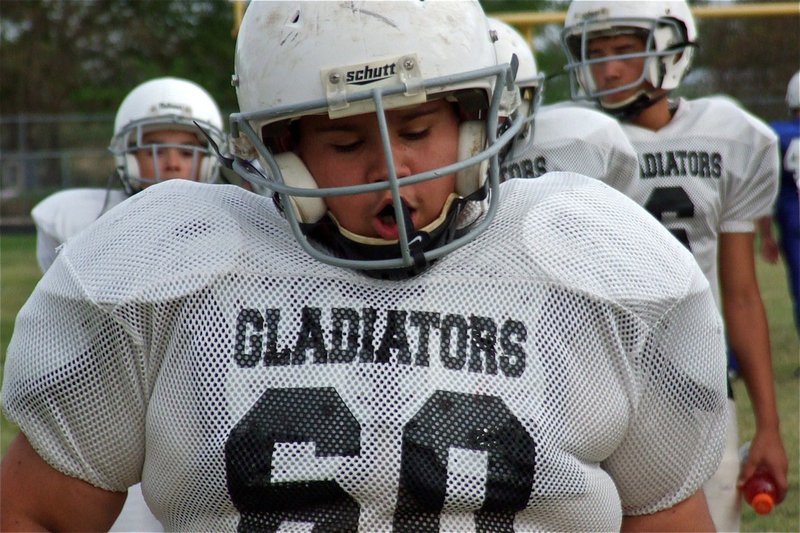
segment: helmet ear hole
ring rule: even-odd
[[[274,156],[276,163],[287,186],[306,189],[317,189],[318,187],[313,177],[301,159],[294,152],[285,152]],[[291,206],[297,218],[304,223],[315,223],[322,219],[327,212],[327,207],[322,198],[312,197],[290,196]]]
[[[462,161],[478,154],[483,150],[486,144],[486,124],[481,121],[466,121],[460,124],[458,146],[458,160]],[[457,172],[456,183],[456,192],[462,197],[467,197],[482,187],[486,180],[488,165],[488,160],[484,160],[479,164],[469,166]]]

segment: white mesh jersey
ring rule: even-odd
[[[770,213],[778,191],[780,162],[778,138],[768,125],[744,110],[732,100],[722,95],[692,100],[680,99],[670,123],[656,132],[630,124],[622,124],[638,154],[640,163],[640,179],[629,189],[621,189],[660,220],[693,254],[711,284],[717,303],[719,298],[717,253],[719,234],[727,232],[753,232],[755,227],[755,220]]]
[[[555,172],[544,178],[504,182],[496,221],[480,237],[441,259],[416,278],[388,282],[318,262],[303,252],[270,200],[234,186],[171,181],[138,193],[67,244],[19,314],[7,357],[2,394],[7,415],[23,429],[36,450],[57,469],[109,490],[122,490],[140,480],[150,506],[168,530],[267,530],[309,521],[323,530],[618,530],[622,513],[641,514],[666,508],[695,492],[719,462],[725,423],[726,394],[722,327],[707,282],[689,253],[642,208],[596,179]]]
[[[97,219],[105,212],[128,197],[123,190],[91,188],[77,188],[60,191],[50,195],[35,205],[31,212],[31,216],[37,228],[37,261],[42,272],[46,271],[55,259],[58,247]]]
[[[624,190],[632,186],[638,177],[639,167],[636,152],[618,121],[604,113],[587,107],[563,103],[538,108],[532,126],[533,135],[528,134],[516,140],[501,165],[501,178],[536,178],[547,172],[560,171],[574,172],[599,179],[619,190]]]

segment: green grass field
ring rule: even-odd
[[[800,347],[793,326],[785,273],[782,266],[773,266],[759,261],[758,266],[759,279],[769,319],[777,393],[784,441],[790,460],[790,489],[786,500],[769,515],[761,517],[745,506],[742,518],[742,531],[748,532],[763,531],[800,531],[800,494],[798,490],[800,455],[800,382],[794,372],[800,365]],[[3,363],[13,328],[14,318],[38,280],[39,272],[35,258],[35,237],[29,234],[2,234],[0,238],[0,350]],[[734,383],[737,400],[741,441],[749,440],[754,430],[753,417],[743,382],[739,380]],[[17,429],[3,417],[0,421],[1,452],[4,454]]]

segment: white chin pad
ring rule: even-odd
[[[486,126],[483,121],[465,121],[460,126],[458,152],[458,160],[462,161],[478,154],[485,148],[486,140],[485,130]],[[462,197],[466,197],[479,189],[485,183],[488,166],[488,160],[484,160],[478,165],[474,165],[463,169],[457,172],[456,185],[456,192]]]
[[[318,187],[314,179],[301,159],[295,154],[291,152],[285,152],[275,156],[275,160],[280,170],[286,185],[292,187],[308,189],[317,189]],[[291,196],[291,205],[298,219],[304,223],[316,223],[327,213],[327,207],[322,198],[316,197],[309,197]]]

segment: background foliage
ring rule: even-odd
[[[235,95],[230,85],[234,54],[233,13],[230,2],[223,0],[77,0],[24,0],[2,2],[0,29],[0,98],[3,113],[113,112],[130,89],[149,78],[168,75],[193,79],[212,93],[223,109],[235,108]]]
[[[95,112],[112,113],[133,86],[155,76],[173,75],[194,80],[208,89],[227,113],[236,110],[235,94],[230,85],[234,53],[234,10],[229,0],[4,0],[0,9],[0,114],[32,113]],[[699,20],[700,48],[684,92],[689,95],[723,92],[731,94],[768,121],[784,117],[785,109],[781,106],[787,82],[800,65],[800,18],[789,16]],[[549,102],[566,98],[566,78],[560,72],[565,60],[558,44],[558,25],[543,25],[536,28],[534,45],[540,69],[552,78],[545,96]],[[485,10],[492,14],[511,12],[564,11],[569,3],[562,0],[482,0]],[[690,5],[730,5],[735,2],[690,0]],[[767,0],[751,0],[747,3],[771,3]]]

